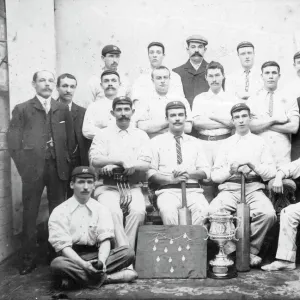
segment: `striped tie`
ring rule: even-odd
[[[249,90],[249,76],[250,70],[245,70],[245,75],[246,73],[245,80],[245,91],[248,92]]]
[[[273,115],[273,100],[274,102],[273,98],[274,92],[269,92],[269,116],[272,117]]]
[[[174,137],[176,141],[176,147],[177,159],[177,163],[179,166],[182,162],[182,155],[180,141],[181,136],[174,136]]]

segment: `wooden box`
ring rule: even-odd
[[[187,279],[206,278],[207,268],[207,243],[206,239],[207,235],[205,228],[200,225],[176,225],[172,226],[154,225],[139,226],[136,256],[136,261],[135,268],[140,279],[151,278],[178,278]]]

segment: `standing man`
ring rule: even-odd
[[[200,35],[192,35],[186,39],[187,45],[187,51],[189,56],[189,60],[183,65],[173,69],[181,78],[185,96],[189,103],[191,108],[193,104],[194,99],[197,95],[210,90],[207,82],[205,79],[205,72],[207,64],[203,57],[206,51],[208,42],[206,38]]]
[[[102,67],[100,74],[94,75],[88,80],[89,95],[88,97],[90,102],[93,102],[97,100],[105,98],[105,95],[100,85],[101,84],[102,72],[109,70],[110,71],[117,71],[120,59],[121,50],[117,46],[113,45],[106,45],[102,50],[102,54],[101,58],[104,63],[103,69]],[[121,77],[123,82],[120,82],[120,88],[118,91],[118,96],[130,96],[130,86],[128,77],[123,73]]]
[[[237,71],[229,75],[226,80],[225,89],[233,94],[237,97],[239,101],[246,101],[250,96],[254,96],[256,92],[257,92],[262,88],[262,84],[259,72],[259,70],[255,68],[254,63],[255,54],[254,50],[254,46],[251,42],[243,41],[237,45],[237,53],[240,60],[241,68]]]
[[[151,161],[151,156],[148,143],[150,142],[147,134],[138,128],[130,127],[130,121],[134,111],[131,99],[127,97],[118,97],[113,100],[111,113],[115,120],[115,124],[111,124],[107,127],[98,131],[93,140],[90,151],[90,163],[96,168],[101,168],[104,175],[103,185],[96,188],[94,195],[100,203],[109,208],[113,217],[117,244],[120,246],[129,244],[135,250],[135,245],[138,226],[144,222],[145,214],[145,203],[140,184],[143,180],[143,175],[149,169],[149,165]],[[116,168],[122,168],[122,178],[130,184],[130,187],[121,187],[113,175]],[[123,200],[128,201],[128,207],[129,213],[126,217],[124,231],[123,213],[120,206]]]
[[[116,98],[120,88],[120,78],[119,74],[115,71],[111,70],[105,70],[101,75],[101,81],[100,85],[103,90],[105,97],[99,101],[92,103],[87,108],[83,123],[82,131],[84,136],[88,139],[92,140],[96,134],[101,129],[107,127],[109,124],[114,122],[113,117],[110,112],[113,100]]]
[[[291,134],[297,133],[299,125],[299,110],[296,99],[278,90],[278,82],[280,78],[280,67],[275,61],[268,61],[263,64],[261,68],[264,87],[255,97],[251,97],[248,101],[248,103],[254,116],[250,125],[251,131],[264,138],[271,149],[271,152],[277,168],[281,165],[291,161]]]
[[[251,133],[249,128],[250,120],[250,109],[245,103],[238,103],[232,107],[231,112],[232,120],[236,130],[235,134],[224,141],[218,153],[211,175],[212,180],[219,184],[219,194],[210,204],[210,214],[214,213],[222,207],[229,212],[234,213],[241,196],[241,173],[245,174],[246,180],[245,179],[246,202],[250,207],[250,215],[251,219],[250,232],[250,265],[254,267],[261,263],[261,259],[258,255],[265,236],[267,232],[273,225],[276,221],[276,216],[275,211],[271,202],[262,191],[265,187],[261,180],[266,181],[274,177],[276,173],[276,169],[267,145],[265,141],[260,137]],[[225,247],[227,254],[235,251],[235,244],[228,242]]]
[[[104,283],[112,283],[118,281],[133,281],[137,276],[136,272],[132,270],[121,269],[128,267],[134,260],[134,251],[127,246],[114,248],[114,227],[111,215],[108,209],[92,198],[91,195],[95,187],[95,173],[92,167],[81,166],[75,168],[72,173],[71,187],[74,191],[74,195],[55,209],[49,219],[49,240],[59,256],[52,261],[50,268],[57,284],[60,288],[81,287],[89,286],[98,288]]]
[[[223,90],[223,83],[225,78],[224,69],[220,63],[212,61],[207,65],[205,77],[210,87],[209,91],[202,93],[195,97],[192,111],[193,119],[193,127],[198,133],[198,137],[202,142],[203,147],[210,166],[211,168],[213,166],[218,150],[223,140],[231,136],[231,132],[233,127],[232,120],[230,117],[230,110],[235,102],[235,97]],[[211,184],[207,182],[208,186],[203,186],[206,199],[210,202],[214,198],[215,190]]]
[[[54,75],[50,72],[44,70],[34,73],[32,84],[36,92],[36,96],[34,98],[15,106],[13,110],[8,132],[7,137],[9,151],[15,163],[22,180],[23,224],[23,238],[22,242],[23,265],[20,271],[21,276],[29,273],[35,268],[36,250],[36,222],[42,193],[46,185],[50,215],[54,208],[65,200],[67,180],[69,179],[70,163],[70,158],[74,150],[73,131],[71,115],[67,106],[50,98],[55,85],[55,80]]]
[[[86,109],[80,106],[73,102],[74,93],[77,87],[77,82],[76,78],[72,74],[64,73],[57,78],[57,89],[59,96],[58,101],[68,106],[71,112],[73,124],[74,132],[75,149],[72,154],[71,159],[71,170],[78,166],[85,165],[89,165],[88,153],[91,142],[83,136],[82,131],[82,127],[85,113]],[[67,194],[67,198],[72,197],[73,191],[68,184]]]
[[[137,78],[132,87],[132,99],[136,100],[137,99],[141,101],[147,98],[148,94],[153,92],[153,87],[152,78],[151,74],[154,69],[161,66],[163,62],[165,55],[165,48],[163,44],[159,42],[153,42],[148,45],[148,56],[150,64],[150,67]],[[184,97],[183,89],[181,79],[179,75],[174,72],[170,72],[170,93],[175,94],[181,97]]]
[[[190,133],[192,128],[192,119],[190,107],[188,101],[184,98],[182,98],[175,94],[171,94],[169,91],[170,81],[170,73],[169,69],[161,65],[152,71],[152,79],[154,88],[152,92],[151,92],[147,101],[143,101],[139,104],[138,109],[137,115],[135,118],[136,124],[137,122],[137,127],[143,130],[148,134],[150,138],[168,131],[169,123],[166,119],[164,114],[165,110],[165,106],[170,102],[175,100],[179,100],[184,103],[187,113],[187,121],[184,128],[186,133]]]
[[[165,110],[166,119],[169,123],[168,132],[155,137],[151,141],[152,158],[151,167],[148,173],[149,182],[159,185],[159,189],[156,191],[157,199],[157,203],[164,225],[178,225],[178,209],[182,207],[182,200],[181,181],[186,182],[187,200],[187,206],[191,211],[193,225],[198,225],[203,223],[203,217],[207,215],[208,203],[203,195],[203,191],[197,180],[209,179],[210,175],[210,170],[203,150],[200,141],[191,136],[184,134],[184,130],[186,119],[186,107],[181,101],[174,101],[167,104]]]

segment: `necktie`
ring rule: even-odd
[[[273,100],[274,102],[273,98],[274,92],[269,92],[269,116],[272,117],[273,113]]]
[[[250,70],[245,70],[245,75],[246,73],[245,80],[245,91],[248,92],[249,90],[249,76]]]
[[[48,109],[48,104],[46,98],[43,103],[43,106],[46,113],[47,114],[49,110]]]
[[[174,137],[176,141],[176,147],[177,159],[177,163],[179,166],[182,162],[182,154],[181,150],[180,139],[182,137],[178,136],[174,136]]]

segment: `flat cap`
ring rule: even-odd
[[[119,96],[121,97],[116,97],[113,101],[112,105],[113,109],[117,104],[129,104],[131,107],[133,102],[129,97],[125,96]]]
[[[193,36],[189,36],[186,40],[187,44],[191,43],[189,42],[193,42],[202,43],[205,47],[208,43],[208,41],[204,36],[200,35],[191,35]]]
[[[251,42],[247,41],[242,41],[244,42],[240,42],[237,46],[237,52],[240,48],[251,47],[254,49],[254,46]]]
[[[72,177],[75,176],[81,178],[96,178],[96,176],[94,168],[87,166],[79,166],[75,168],[74,168],[72,172]]]
[[[109,75],[113,74],[119,77],[120,79],[119,73],[117,71],[111,70],[107,70],[103,71],[101,75],[101,79],[104,77],[102,76]]]
[[[186,109],[186,108],[183,102],[179,101],[172,101],[170,102],[166,105],[166,106],[165,110],[168,111],[170,109],[182,108]]]
[[[236,112],[243,110],[248,110],[250,114],[250,110],[249,106],[248,106],[244,103],[238,103],[236,104],[232,107],[230,113],[231,113],[231,117],[233,113]]]
[[[300,51],[299,51],[296,53],[295,54],[293,58],[294,60],[300,58]]]
[[[104,56],[108,53],[116,54],[120,54],[121,52],[121,50],[119,49],[120,48],[114,45],[106,45],[102,50],[102,56]]]

